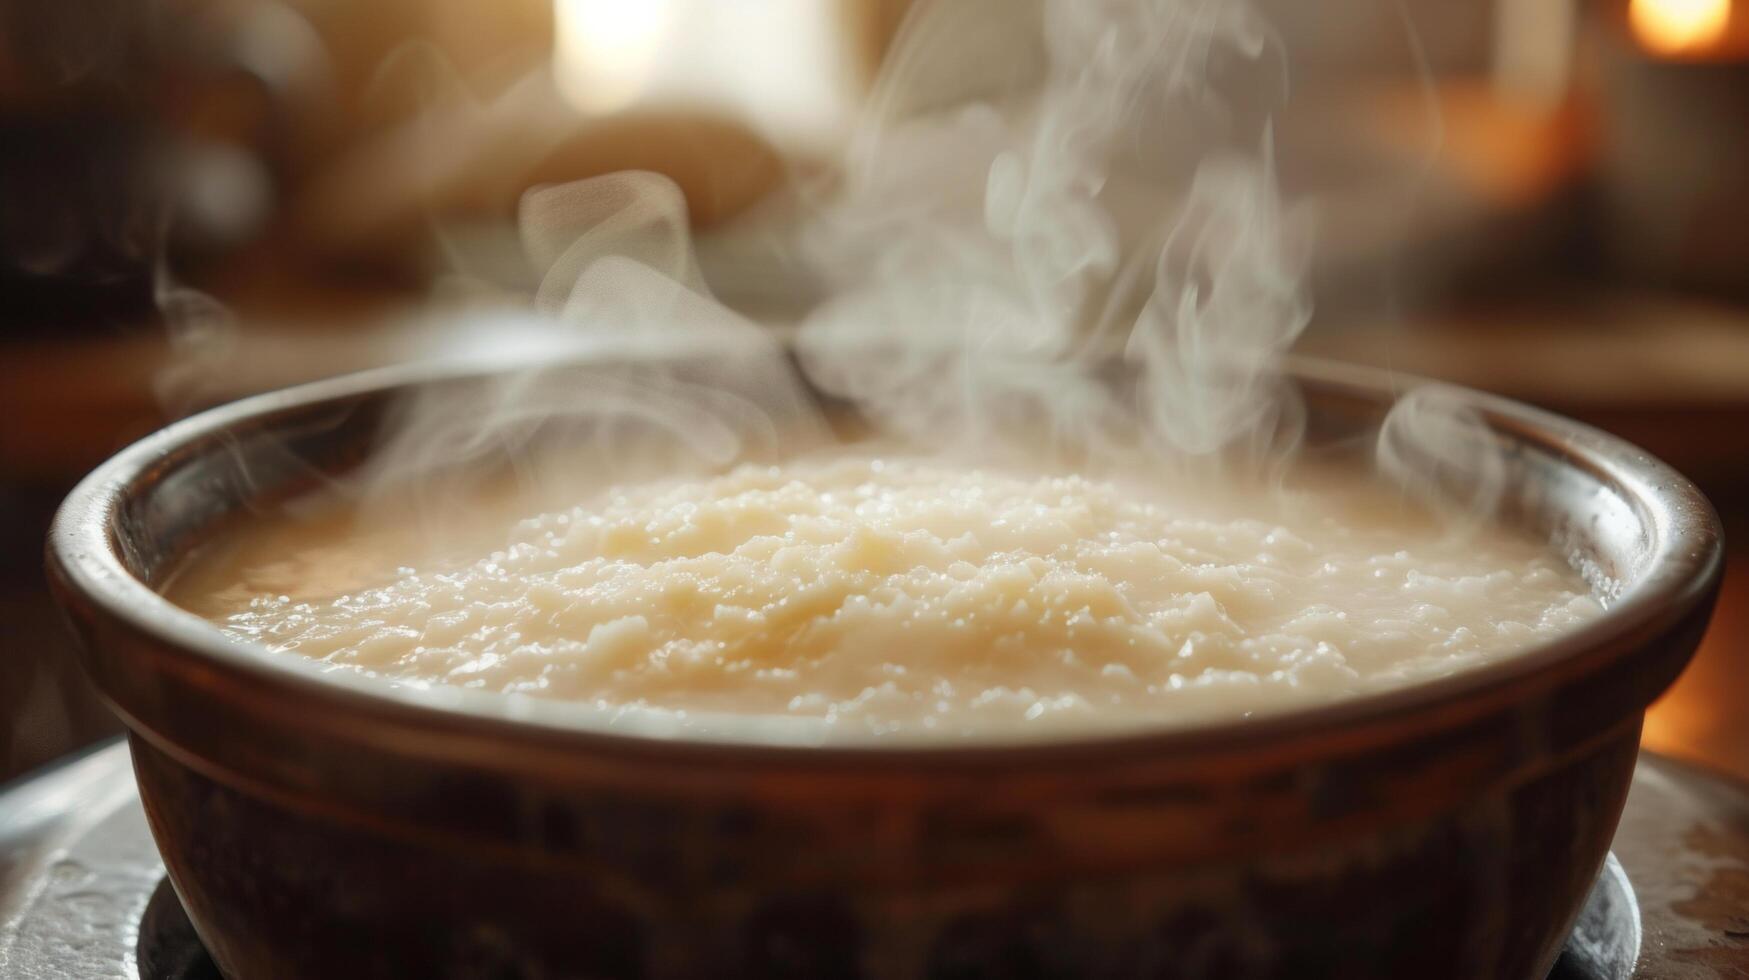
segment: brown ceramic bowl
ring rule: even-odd
[[[50,535],[49,561],[94,681],[127,722],[145,809],[178,894],[228,977],[869,977],[1538,978],[1548,969],[1604,857],[1626,794],[1644,709],[1684,667],[1707,621],[1721,570],[1721,532],[1710,506],[1689,482],[1634,447],[1558,417],[1481,395],[1465,395],[1507,444],[1507,516],[1559,537],[1624,585],[1606,615],[1582,630],[1489,668],[1386,694],[1246,722],[1030,743],[801,746],[752,735],[706,741],[659,731],[611,731],[511,702],[317,675],[228,641],[213,626],[168,604],[151,587],[218,520],[310,486],[314,474],[353,467],[368,451],[385,410],[411,382],[365,376],[286,391],[220,408],[157,433],[107,462],[70,495]],[[1317,438],[1358,435],[1377,423],[1394,387],[1383,376],[1299,366]]]

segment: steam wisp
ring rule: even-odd
[[[682,456],[710,466],[820,432],[808,389],[847,399],[884,431],[909,443],[949,451],[1030,450],[1039,437],[1089,456],[1138,451],[1183,460],[1223,455],[1280,460],[1297,444],[1300,413],[1292,391],[1279,380],[1279,360],[1310,318],[1303,282],[1311,231],[1307,211],[1281,198],[1273,164],[1272,117],[1287,89],[1280,48],[1262,17],[1245,2],[1048,0],[1040,5],[924,3],[902,33],[833,181],[795,193],[786,220],[761,232],[804,267],[821,297],[794,328],[804,384],[770,335],[714,301],[689,239],[684,200],[670,181],[650,173],[623,173],[529,192],[519,213],[525,253],[540,278],[532,309],[549,326],[531,356],[557,362],[582,347],[625,355],[703,347],[737,350],[733,368],[682,380],[650,359],[605,381],[553,383],[534,367],[454,403],[415,405],[381,459],[379,472],[419,472],[527,444],[531,428],[569,427],[597,446],[625,418],[672,434]],[[1133,387],[1111,385],[1105,369],[1121,357],[1142,381]],[[713,242],[716,255],[733,254],[738,229]],[[975,71],[963,71],[967,47],[976,46]]]
[[[1312,316],[1306,280],[1314,233],[1311,207],[1284,196],[1277,178],[1275,120],[1291,91],[1284,45],[1248,0],[937,0],[916,6],[833,173],[788,188],[757,217],[717,232],[695,249],[684,196],[668,177],[631,171],[528,191],[518,212],[519,241],[536,287],[521,299],[488,287],[461,290],[476,302],[444,342],[448,358],[466,367],[503,369],[485,383],[423,391],[403,406],[358,485],[365,499],[393,506],[409,485],[435,506],[486,464],[508,464],[530,485],[568,486],[586,458],[593,479],[721,468],[743,458],[774,457],[830,438],[815,392],[847,400],[882,433],[914,446],[967,455],[1069,451],[1078,459],[1278,472],[1299,450],[1305,411],[1280,362]],[[1491,509],[1498,483],[1485,426],[1447,399],[1406,400],[1381,432],[1379,468],[1411,490],[1477,514]],[[710,284],[741,286],[771,253],[792,278],[764,285],[768,292],[812,295],[786,341],[717,300]],[[212,318],[188,293],[164,295],[193,328]],[[548,472],[535,444],[565,446],[563,475]],[[1474,465],[1481,476],[1449,494],[1450,473]],[[1118,362],[1134,381],[1111,383]]]
[[[1043,3],[1033,36],[1018,31],[996,64],[1023,63],[1030,47],[1042,62],[1036,78],[1004,79],[956,104],[941,107],[923,90],[946,74],[930,57],[954,58],[959,50],[941,31],[1006,20],[998,9],[954,17],[928,7],[904,35],[846,163],[843,193],[806,230],[803,249],[832,294],[803,324],[800,344],[814,381],[867,407],[911,439],[987,441],[1018,411],[1082,446],[1114,442],[1113,421],[1134,419],[1136,406],[1111,404],[1111,389],[1094,372],[1118,353],[1141,370],[1141,419],[1153,449],[1180,456],[1212,454],[1298,417],[1273,379],[1279,358],[1310,318],[1302,276],[1309,237],[1306,212],[1281,202],[1271,160],[1272,103],[1256,94],[1282,77],[1271,31],[1249,4],[1171,0],[1147,3]],[[872,342],[900,351],[874,370],[857,352]]]

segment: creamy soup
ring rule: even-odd
[[[613,487],[566,509],[511,523],[495,508],[458,509],[435,537],[409,523],[277,519],[242,529],[196,560],[173,584],[171,596],[241,640],[386,678],[572,701],[610,712],[759,714],[814,720],[828,730],[953,734],[1177,724],[1238,717],[1430,680],[1508,657],[1598,615],[1601,606],[1583,580],[1547,546],[1496,528],[1453,532],[1365,477],[1324,473],[1254,493],[1154,480],[1125,482],[991,469],[896,456],[840,456],[776,466],[748,465],[711,478]]]

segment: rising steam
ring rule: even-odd
[[[1274,121],[1290,89],[1282,43],[1248,0],[940,0],[915,7],[831,176],[792,186],[752,217],[695,244],[683,195],[669,178],[632,171],[529,191],[519,209],[520,246],[537,288],[512,304],[488,288],[497,313],[470,311],[444,348],[463,366],[513,368],[478,386],[427,390],[401,406],[361,483],[366,498],[392,507],[413,474],[416,494],[444,494],[482,463],[509,463],[529,485],[574,481],[579,458],[603,481],[778,455],[828,438],[813,392],[849,400],[884,433],[914,445],[970,454],[1069,448],[1081,459],[1137,454],[1191,465],[1208,459],[1278,468],[1298,449],[1305,414],[1280,362],[1311,317],[1305,278],[1313,237],[1310,208],[1283,197],[1276,175]],[[1443,494],[1451,467],[1478,468],[1462,505],[1488,507],[1494,485],[1479,422],[1433,396],[1405,403],[1381,434],[1379,467],[1422,495]],[[711,284],[746,291],[758,268],[785,273],[760,289],[812,296],[786,343],[717,300]],[[564,477],[547,474],[531,446],[555,441],[569,448]],[[580,357],[607,352],[616,367],[577,367]],[[1410,451],[1427,439],[1443,447],[1432,454]],[[1111,383],[1120,362],[1134,383]]]
[[[1210,454],[1265,431],[1273,440],[1298,417],[1275,378],[1278,361],[1310,317],[1302,285],[1309,234],[1305,215],[1280,201],[1271,157],[1269,88],[1280,94],[1282,73],[1269,28],[1247,3],[1164,0],[1145,3],[1050,0],[1031,18],[1014,16],[1011,7],[928,5],[903,34],[845,164],[844,188],[804,233],[802,249],[832,294],[803,324],[799,345],[814,382],[863,405],[911,439],[988,441],[1018,414],[1084,446],[1112,442],[1111,422],[1133,416],[1132,406],[1115,405],[1098,369],[1119,353],[1140,369],[1143,420],[1154,448],[1182,454]],[[966,57],[953,29],[987,31],[991,24],[1011,25],[1006,52],[985,36],[978,63],[1007,69],[972,78],[951,68]],[[874,342],[897,351],[875,366],[857,352]],[[1013,71],[1032,55],[1035,71]],[[958,96],[942,105],[944,87]]]
[[[671,180],[656,174],[633,171],[532,191],[524,198],[522,226],[526,255],[542,273],[531,316],[504,311],[471,316],[460,325],[458,342],[446,345],[451,358],[468,368],[506,368],[483,383],[423,390],[397,408],[387,445],[367,464],[362,483],[368,503],[395,507],[408,482],[440,513],[483,472],[508,463],[529,491],[574,494],[579,472],[604,483],[663,473],[720,468],[742,458],[773,458],[784,448],[803,449],[825,438],[825,429],[775,337],[711,298],[692,255],[684,197]],[[529,451],[536,445],[565,445],[571,459]],[[590,355],[608,355],[605,367],[587,367]]]
[[[1297,443],[1300,411],[1277,366],[1310,315],[1302,283],[1310,238],[1306,212],[1282,201],[1275,178],[1271,118],[1286,90],[1284,63],[1268,26],[1247,3],[1215,0],[1052,0],[1036,5],[977,2],[923,4],[901,34],[833,182],[797,191],[780,222],[753,235],[733,228],[712,245],[719,258],[752,241],[793,255],[821,297],[794,330],[803,383],[770,337],[713,299],[689,238],[684,201],[671,182],[649,173],[624,173],[529,192],[520,211],[524,250],[540,279],[533,309],[552,326],[538,354],[555,361],[576,348],[735,350],[734,369],[683,380],[649,363],[610,382],[547,382],[531,371],[488,387],[483,402],[415,405],[380,465],[397,472],[462,461],[526,444],[532,428],[577,423],[598,440],[597,427],[630,416],[669,433],[690,458],[717,463],[821,427],[806,410],[808,386],[851,401],[883,430],[912,444],[982,452],[1034,448],[1041,438],[1084,454],[1137,449],[1189,458],[1239,448],[1276,460]],[[1142,379],[1138,386],[1112,386],[1108,368],[1121,357]]]

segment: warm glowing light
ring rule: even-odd
[[[566,101],[589,116],[661,105],[722,111],[748,124],[778,145],[789,147],[831,143],[847,121],[859,90],[852,39],[838,4],[815,0],[555,0],[555,79]]]
[[[1631,0],[1629,15],[1633,31],[1640,42],[1652,51],[1665,54],[1680,54],[1693,52],[1718,43],[1725,35],[1730,18],[1731,0]]]
[[[671,6],[663,0],[558,0],[554,9],[557,81],[569,102],[593,112],[609,112],[627,106],[638,98],[647,86],[669,27]]]

